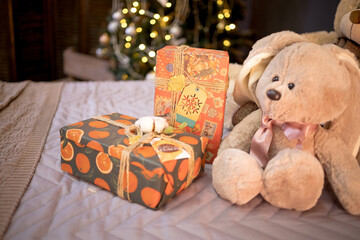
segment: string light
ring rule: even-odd
[[[186,1],[178,1],[162,0],[156,0],[162,3],[160,9],[150,8],[146,1],[134,0],[113,0],[113,8],[112,12],[114,12],[110,21],[114,21],[117,25],[116,29],[112,32],[108,30],[108,34],[112,36],[116,34],[118,39],[117,47],[120,51],[125,51],[124,55],[118,54],[113,50],[111,53],[114,53],[119,61],[127,58],[142,63],[140,67],[147,71],[152,69],[156,72],[156,67],[154,67],[157,47],[157,42],[164,44],[187,44],[186,39],[182,38],[184,31],[181,25],[186,21],[187,17],[182,14],[189,10],[192,14],[191,6]],[[232,9],[228,6],[228,1],[222,0],[207,0],[212,3],[215,2],[214,11],[208,13],[211,17],[215,17],[215,34],[229,34],[238,27],[231,22],[232,14]],[[123,78],[133,77],[138,80],[143,74],[143,70],[138,71],[139,65],[131,65],[128,73],[126,69],[120,70],[127,73]],[[229,50],[233,40],[225,37],[220,42],[220,48]],[[197,21],[198,29],[207,29],[210,25]],[[201,44],[203,36],[194,33],[194,39],[197,39],[197,44]],[[103,44],[102,47],[106,46],[110,49],[111,45],[116,44],[108,42],[108,46]],[[197,8],[198,12],[205,9],[198,6],[192,6]],[[145,27],[144,21],[149,21],[150,26]],[[118,36],[124,34],[122,40]],[[209,44],[209,49],[213,46]],[[110,52],[105,54],[110,56]],[[156,38],[156,43],[153,42]]]
[[[142,62],[144,63],[148,62],[148,58],[145,56],[141,58]]]
[[[237,26],[233,23],[229,24],[231,25],[226,25],[225,28],[226,31],[234,30],[236,27]]]
[[[146,47],[145,44],[140,44],[139,47],[140,50],[145,50]]]
[[[156,54],[155,51],[150,51],[149,54],[149,56],[153,58],[153,56],[154,58]]]
[[[227,47],[231,46],[231,44],[229,40],[224,40],[223,43],[224,46]]]
[[[230,16],[230,10],[228,9],[224,9],[223,12],[224,12],[224,16],[227,18],[230,18],[231,14]]]
[[[139,2],[135,1],[134,0],[133,5],[134,7],[138,7],[139,6]]]
[[[154,31],[150,33],[150,37],[153,38],[154,38],[158,36],[158,32],[156,31]]]
[[[169,17],[168,16],[164,16],[163,19],[164,22],[168,22],[169,21]]]

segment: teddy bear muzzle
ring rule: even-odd
[[[278,91],[274,89],[271,89],[267,91],[267,97],[272,100],[277,101],[281,98],[281,93]]]

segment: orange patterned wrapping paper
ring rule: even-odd
[[[177,129],[172,135],[158,134],[149,134],[149,138],[131,143],[131,139],[127,132],[137,119],[129,116],[117,113],[95,117],[65,126],[60,129],[61,143],[61,170],[95,184],[124,198],[152,209],[158,209],[190,185],[204,171],[206,146],[209,139],[201,137]]]
[[[171,126],[178,127],[183,121],[187,123],[186,131],[200,136],[209,137],[208,149],[206,159],[206,163],[212,163],[217,154],[218,149],[222,138],[226,93],[228,86],[228,77],[229,59],[227,51],[223,51],[195,48],[184,46],[167,46],[157,51],[156,76],[154,110],[154,115],[166,117]]]

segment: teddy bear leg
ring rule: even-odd
[[[212,173],[213,185],[216,191],[221,197],[239,205],[245,204],[259,194],[262,187],[262,170],[254,158],[244,151],[236,149],[227,149],[218,155],[214,161],[212,167]]]
[[[354,215],[360,215],[360,166],[357,160],[349,150],[348,146],[338,137],[330,132],[323,129],[320,129],[315,136],[316,143],[315,152],[325,171],[328,180],[335,194],[342,205],[347,212]]]
[[[324,173],[321,165],[317,159],[312,155],[298,149],[284,149],[277,154],[274,158],[270,160],[264,171],[263,178],[264,183],[261,195],[271,204],[278,207],[288,209],[294,209],[300,211],[308,210],[315,205],[322,192],[324,181]]]

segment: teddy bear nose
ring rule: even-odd
[[[267,91],[267,94],[268,98],[272,99],[270,100],[274,100],[276,101],[280,99],[281,97],[281,93],[274,89],[271,89]]]
[[[357,10],[352,11],[349,18],[350,18],[350,21],[354,24],[359,24],[360,22],[360,11],[359,9],[355,9]]]

